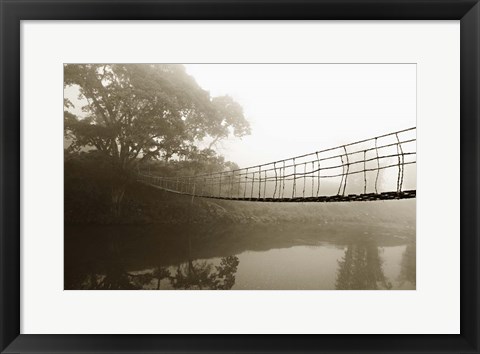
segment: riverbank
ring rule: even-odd
[[[320,223],[326,225],[337,222],[390,222],[406,224],[415,224],[415,199],[409,200],[380,201],[370,202],[316,203],[268,203],[216,200],[204,198],[195,198],[163,191],[138,183],[133,183],[128,187],[124,198],[120,217],[112,218],[106,195],[103,199],[98,197],[90,198],[88,192],[72,194],[66,191],[65,208],[65,222],[69,224],[124,224],[137,225],[160,224],[209,224],[213,223],[238,224]]]

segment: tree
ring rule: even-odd
[[[231,135],[239,137],[250,133],[249,125],[239,104],[227,96],[213,98],[195,82],[194,78],[188,75],[182,65],[158,64],[67,64],[64,68],[64,87],[75,86],[79,88],[80,100],[86,100],[87,104],[82,107],[85,117],[79,117],[72,112],[73,100],[64,99],[64,122],[65,136],[70,142],[67,153],[86,148],[93,148],[99,151],[109,160],[115,170],[116,180],[112,182],[112,201],[117,215],[120,211],[120,205],[127,185],[135,168],[144,161],[154,159],[168,160],[179,155],[207,137],[213,138],[211,145]]]
[[[212,149],[217,142],[228,137],[232,132],[235,137],[241,137],[250,134],[250,127],[248,122],[244,119],[242,107],[229,96],[220,96],[212,99],[212,103],[215,111],[215,117],[217,117],[217,121],[215,127],[209,133],[213,139],[209,144],[208,149]]]

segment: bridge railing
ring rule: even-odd
[[[240,169],[192,176],[164,177],[141,173],[138,177],[140,181],[168,191],[193,196],[224,199],[258,201],[330,201],[352,199],[364,200],[406,198],[415,197],[416,184],[416,128],[407,129],[286,159]]]

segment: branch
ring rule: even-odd
[[[208,149],[212,149],[212,146],[216,144],[218,141],[219,139],[220,141],[220,137],[219,134],[216,138],[215,136],[215,139],[209,144]]]

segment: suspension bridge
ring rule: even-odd
[[[138,181],[151,186],[168,192],[195,197],[258,202],[334,202],[386,200],[416,198],[416,127],[406,129],[298,156],[259,165],[238,169],[191,176],[157,176],[146,173],[138,173]]]

